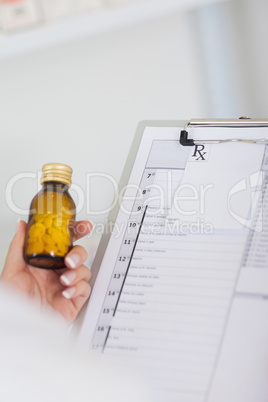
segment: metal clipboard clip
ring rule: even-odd
[[[256,139],[239,139],[241,138],[217,139],[194,140],[188,138],[188,134],[187,127],[224,127],[237,128],[268,127],[268,119],[253,119],[245,117],[241,117],[238,119],[226,120],[224,119],[220,120],[216,119],[212,120],[201,120],[193,119],[186,124],[184,128],[180,134],[180,144],[184,146],[190,146],[208,144],[217,144],[231,142],[239,142],[257,144],[268,144],[268,138]]]

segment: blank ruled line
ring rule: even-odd
[[[169,257],[165,255],[166,256],[153,255],[153,253],[150,255],[144,255],[137,257],[135,257],[134,255],[133,260],[145,258],[150,258],[148,259],[156,258],[160,259],[162,258],[166,260],[166,259],[180,261],[200,261],[196,258],[183,258]],[[234,265],[234,260],[232,259],[223,259],[221,258],[219,262],[219,259],[214,259],[210,258],[212,259],[202,259],[202,262],[207,263],[212,263],[210,262],[216,263],[220,263],[218,262],[225,263],[233,263]]]
[[[172,348],[159,347],[159,346],[155,347],[151,346],[137,346],[134,352],[141,351],[146,351],[144,352],[157,350],[158,352],[161,351],[171,352],[178,357],[179,355],[186,356],[184,355],[192,356],[190,355],[206,357],[210,358],[215,356],[215,353],[209,353],[206,351],[202,352],[194,351],[193,352],[189,351],[184,351]],[[121,344],[117,346],[111,342],[105,346],[108,349],[123,349],[128,350],[132,347],[130,346]],[[147,354],[143,352],[145,356]]]
[[[144,265],[141,260],[140,265],[137,265],[137,261],[135,261],[135,265],[131,264],[130,268],[133,269],[144,269],[144,272],[150,272],[153,274],[151,275],[157,274],[157,269],[172,269],[180,271],[181,270],[193,271],[197,271],[201,272],[208,269],[205,267],[201,267],[196,265],[191,267],[184,265],[185,266],[181,265],[179,267],[175,265],[171,266],[169,264],[168,268],[167,265],[156,265],[158,266],[150,265]],[[213,272],[217,273],[218,271],[220,272],[224,272],[224,271],[235,274],[237,272],[237,268],[235,267],[233,268],[226,268],[225,270],[220,268],[212,269],[210,270]],[[162,273],[158,274],[161,275],[161,274]]]
[[[134,290],[130,293],[126,291],[123,291],[122,294],[125,295],[132,295],[132,293],[134,297],[136,295],[138,296],[145,297],[149,294],[164,295],[172,296],[174,295],[180,297],[191,297],[191,301],[192,300],[195,298],[203,298],[215,300],[225,300],[228,298],[224,297],[217,296],[203,295],[197,295],[197,294],[189,296],[189,293],[181,293],[180,291],[179,295],[176,291],[176,293],[157,291],[146,289],[146,295],[140,291],[136,293],[135,294]]]
[[[154,322],[156,321],[155,318],[151,318],[138,316],[138,317],[133,315],[132,317],[131,315],[131,321],[135,321],[146,322]],[[166,323],[170,323],[170,321],[169,319],[161,318],[162,319],[157,321],[157,322]],[[202,327],[205,323],[207,326],[207,323],[194,322],[196,326],[200,326]],[[185,315],[179,314],[176,316],[188,317],[188,314],[183,314]],[[119,320],[125,318],[123,317],[118,317]],[[199,317],[199,315],[196,316]],[[182,323],[185,324],[185,323],[186,322]],[[221,324],[220,326],[222,327]]]
[[[161,248],[157,247],[153,248],[154,247],[151,248],[146,250],[143,248],[136,248],[136,252],[140,252],[142,253],[148,251],[152,252],[156,251],[159,255],[161,253],[166,254],[166,251],[186,252],[188,252],[192,254],[197,253],[224,253],[228,252],[230,254],[241,256],[241,254],[234,250],[232,251],[219,249],[215,250],[208,249],[206,250],[193,250],[193,249],[189,247],[189,249],[181,248],[181,249],[177,247],[171,248]],[[161,251],[162,249],[163,251],[163,252]]]
[[[172,305],[188,307],[195,307],[210,308],[212,309],[225,310],[226,312],[227,306],[221,306],[205,304],[195,303],[185,303],[177,302],[173,301],[169,302],[161,300],[148,300],[148,299],[143,303],[146,305],[151,304],[149,303],[164,305]],[[131,303],[133,299],[127,299],[123,298],[123,296],[127,296],[123,294],[122,298],[121,300],[125,302],[123,303],[127,303],[131,304]],[[135,301],[132,303],[135,304]]]
[[[209,286],[191,285],[181,285],[174,283],[167,283],[163,284],[159,283],[154,283],[156,284],[151,284],[151,287],[158,286],[166,287],[167,286],[174,286],[179,289],[180,288],[184,289],[187,288],[192,289],[190,290],[197,289],[209,289],[209,290],[213,289],[230,291],[230,287],[225,287],[215,286],[213,285]],[[133,284],[129,283],[126,280],[125,286],[133,286]]]
[[[180,335],[186,335],[195,336],[193,335],[200,337],[211,338],[219,340],[221,339],[220,335],[211,334],[211,333],[200,332],[197,334],[193,331],[180,330],[159,328],[157,331],[158,332],[168,333]],[[135,325],[135,329],[133,331],[133,335],[138,330],[149,332],[156,332],[156,329],[151,327],[146,328],[143,326],[139,326]],[[124,329],[129,326],[119,325],[113,325],[113,331],[120,330],[120,328],[124,328]]]
[[[221,315],[219,314],[215,315],[217,314],[207,313],[207,314],[199,312],[200,313],[191,313],[187,312],[185,313],[177,311],[173,313],[175,317],[185,317],[183,316],[194,318],[192,317],[203,318],[211,318],[214,320],[223,321],[223,320],[226,315],[226,313]],[[170,312],[170,310],[164,310],[164,309],[160,311],[156,309],[157,310],[151,309],[144,309],[144,310],[137,311],[139,315],[143,315],[147,313],[154,314],[159,314],[159,316],[162,314],[167,314],[165,313]],[[129,309],[125,309],[124,306],[117,308],[118,313],[122,315],[123,314],[129,314]],[[133,307],[132,310],[138,310]]]
[[[151,342],[153,337],[149,336],[145,337],[146,336],[139,336],[135,335],[133,336],[127,335],[122,331],[118,330],[116,336],[115,334],[115,338],[113,336],[111,332],[110,335],[110,339],[111,343],[114,339],[125,339],[141,340],[145,340]],[[218,347],[219,339],[215,344],[207,343],[203,342],[203,343],[199,342],[195,342],[183,341],[179,340],[179,344],[182,345],[191,346],[206,347],[210,347],[214,349]],[[178,344],[178,339],[162,338],[158,340],[160,341],[158,342],[163,342],[174,343]],[[114,327],[112,330],[115,331]],[[158,338],[154,338],[154,340],[157,339]]]
[[[206,240],[201,240],[196,241],[192,239],[189,239],[189,236],[193,236],[195,237],[198,235],[186,235],[179,233],[174,234],[164,233],[141,233],[139,241],[139,243],[144,243],[149,241],[147,239],[143,241],[142,236],[146,237],[148,235],[153,236],[157,236],[157,237],[161,235],[167,237],[179,236],[180,237],[179,244],[183,243],[187,244],[191,243],[192,246],[198,245],[199,246],[204,244],[209,246],[212,247],[215,245],[219,246],[218,245],[219,239],[213,239],[213,242],[209,242]],[[177,239],[172,241],[171,239],[164,238],[160,240],[160,239],[156,238],[153,242],[159,242],[163,243],[166,242],[170,243],[173,242],[175,243],[179,241]],[[221,244],[224,246],[230,245],[232,249],[234,245],[234,242],[228,242],[222,241],[222,235],[221,237]],[[237,242],[237,246],[243,245],[245,243],[243,242]],[[211,235],[203,235],[206,236],[213,236]]]
[[[208,280],[215,280],[229,282],[233,283],[233,278],[216,277],[200,276],[191,276],[183,275],[177,274],[179,275],[174,274],[170,275],[171,274],[159,274],[158,278],[155,279],[158,279],[163,277],[178,278],[183,278],[197,280],[195,279]],[[137,278],[142,278],[146,279],[146,278],[145,274],[141,275],[142,276],[131,274],[129,274],[128,277]]]
[[[184,173],[185,169],[186,168],[182,168],[172,167],[173,166],[164,168],[160,166],[151,166],[149,167],[147,168],[150,169],[154,170],[167,171],[174,171],[172,170],[179,171],[183,171]]]
[[[188,271],[195,270],[202,271],[202,270],[218,272],[219,271],[227,271],[234,272],[234,269],[232,268],[209,268],[203,267],[205,268],[195,267],[187,267],[169,266],[168,269],[184,270],[190,270]],[[158,268],[167,268],[167,266],[165,265],[158,265],[157,263],[157,266],[149,265],[135,265],[131,264],[131,269],[139,269],[142,267],[147,270],[155,270]]]

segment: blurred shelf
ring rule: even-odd
[[[27,6],[26,27],[16,26],[7,33],[0,32],[0,60],[15,56],[43,48],[56,45],[91,35],[97,34],[124,27],[145,21],[177,11],[212,3],[221,0],[78,0],[45,0],[38,0],[39,7],[34,8],[35,0],[24,0]],[[39,10],[40,2],[46,2],[47,6],[51,1],[58,6],[52,10],[48,8],[45,12],[45,18],[43,14],[45,9]],[[8,4],[19,4],[21,0],[6,0]],[[7,13],[5,20],[6,27],[10,27],[9,15]],[[88,9],[90,2],[92,9]],[[2,27],[4,26],[2,14]],[[2,2],[1,7],[6,4]],[[19,8],[17,12],[19,16]]]

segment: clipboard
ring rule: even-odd
[[[224,402],[268,400],[268,380],[265,375],[268,358],[268,252],[265,242],[268,237],[268,206],[265,195],[268,188],[268,119],[255,120],[244,118],[238,120],[180,121],[146,121],[139,124],[118,190],[120,200],[107,218],[114,230],[103,235],[92,268],[94,286],[89,303],[81,316],[78,343],[86,349],[120,359],[120,365],[129,365],[149,378],[157,389],[159,401]],[[191,144],[181,144],[182,134],[184,142],[190,140]]]

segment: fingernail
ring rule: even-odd
[[[76,273],[75,272],[71,272],[69,271],[67,272],[62,275],[61,275],[60,279],[68,286],[71,284],[76,277]]]
[[[67,299],[69,299],[74,295],[75,291],[75,287],[70,287],[72,288],[65,289],[62,293],[63,296]]]
[[[65,261],[68,263],[71,268],[74,268],[79,264],[80,260],[80,256],[77,254],[73,254],[71,255],[66,257]]]
[[[18,218],[16,226],[16,234],[18,232],[20,224],[21,219],[19,218]]]

